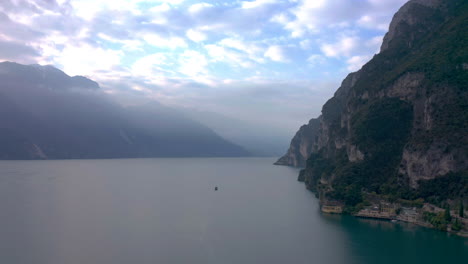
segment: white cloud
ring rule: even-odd
[[[165,54],[161,53],[156,53],[143,57],[138,60],[132,65],[131,70],[132,74],[138,76],[151,76],[155,74],[156,70],[161,72],[161,67],[158,66],[163,65],[167,65],[167,57]]]
[[[229,49],[220,45],[211,44],[203,46],[207,51],[208,55],[209,55],[213,62],[220,62],[229,64],[233,66],[239,66],[243,68],[251,68],[255,65],[248,59],[246,54],[236,50]]]
[[[149,12],[149,17],[151,17],[150,23],[152,24],[163,25],[168,25],[169,23],[169,19],[168,21],[167,15],[172,9],[172,8],[169,4],[165,3],[152,7],[148,10]],[[145,22],[143,23],[147,23],[149,22]]]
[[[201,42],[206,40],[207,39],[207,35],[204,33],[203,32],[192,29],[190,29],[186,32],[186,36],[191,40],[195,42]]]
[[[163,4],[152,7],[148,10],[152,13],[157,14],[164,13],[170,10],[171,10],[171,6],[169,4],[165,3],[163,3]]]
[[[76,46],[72,45],[68,45],[53,58],[53,62],[62,66],[63,70],[70,75],[84,75],[89,76],[101,71],[110,71],[115,66],[119,65],[121,61],[122,53],[121,51],[106,49],[91,46],[87,44],[82,43]]]
[[[320,13],[320,9],[326,5],[327,1],[325,0],[303,0],[299,2],[298,6],[290,12],[295,16],[295,19],[286,23],[285,28],[291,31],[291,37],[300,37],[304,35],[308,31],[316,31],[319,23],[321,19]]]
[[[147,44],[157,47],[163,48],[174,49],[181,48],[185,48],[188,46],[186,42],[183,38],[177,37],[162,37],[156,34],[152,33],[147,33],[142,36],[142,37]]]
[[[389,26],[388,22],[385,22],[379,21],[378,17],[370,15],[365,15],[361,17],[357,22],[358,25],[365,28],[377,29],[383,31],[387,31]]]
[[[104,7],[97,5],[96,5],[95,1],[76,1],[71,3],[74,11],[77,16],[84,19],[89,21],[93,19],[100,10],[104,9]]]
[[[268,58],[273,61],[278,62],[289,62],[288,58],[285,57],[284,51],[282,47],[277,45],[273,45],[275,46],[270,46],[265,53],[264,56]]]
[[[365,43],[365,44],[369,49],[371,51],[375,53],[379,53],[378,52],[383,41],[383,35],[381,36],[377,36],[372,38]]]
[[[334,43],[332,43],[322,44],[320,48],[323,53],[328,57],[333,57],[338,58],[344,56],[350,56],[359,46],[359,37],[354,37],[346,36],[341,38],[338,42]]]
[[[152,0],[153,2],[168,3],[172,5],[179,5],[186,1],[184,0]],[[144,2],[146,1],[147,3],[147,0],[138,0],[138,2]]]
[[[349,71],[353,71],[353,72],[358,70],[366,63],[370,60],[371,56],[365,55],[361,56],[353,56],[346,61],[348,65],[347,68]]]
[[[234,49],[240,52],[245,54],[246,58],[247,58],[258,63],[263,63],[265,62],[263,58],[265,50],[264,48],[254,43],[245,42],[245,41],[239,39],[233,38],[225,38],[219,42],[220,45],[231,49]]]
[[[284,12],[292,17],[290,18],[284,15],[280,15],[272,19],[272,21],[282,24],[284,28],[290,32],[292,37],[302,37],[309,33],[315,34],[319,33],[328,28],[340,28],[357,26],[362,28],[375,29],[385,31],[388,29],[388,25],[392,16],[406,0],[366,0],[360,1],[338,0],[292,0],[297,6]]]
[[[86,20],[90,21],[95,18],[97,14],[101,11],[106,10],[113,10],[126,11],[130,12],[134,14],[138,14],[141,12],[137,8],[137,3],[140,1],[115,0],[98,0],[100,1],[92,0],[81,0],[79,1],[70,1],[74,11],[77,16]]]
[[[374,7],[383,10],[387,10],[397,8],[401,6],[405,3],[409,1],[407,0],[366,0]]]
[[[123,44],[122,48],[123,50],[136,51],[138,50],[143,51],[142,47],[143,43],[141,41],[134,39],[119,39],[108,35],[103,33],[98,33],[98,37],[103,40],[114,43]]]
[[[207,51],[210,57],[212,57],[214,61],[221,61],[224,59],[225,59],[227,51],[226,51],[224,47],[212,44],[208,44],[210,45],[205,45],[204,47]]]
[[[206,3],[202,2],[204,3],[199,3],[191,5],[188,9],[189,12],[192,13],[197,13],[203,10],[204,9],[208,8],[213,7],[213,5],[208,3]]]
[[[243,1],[241,5],[242,8],[244,9],[248,9],[257,8],[268,4],[272,4],[278,2],[275,0],[255,0],[253,1]]]
[[[76,15],[88,21],[90,21],[95,18],[98,13],[102,11],[124,11],[129,12],[135,15],[142,15],[142,10],[139,6],[140,3],[145,2],[150,2],[160,4],[155,6],[150,9],[151,12],[164,12],[169,10],[171,6],[177,6],[183,3],[185,0],[150,0],[152,1],[144,0],[80,0],[78,1],[70,1],[70,5],[71,4]]]
[[[243,0],[221,1],[147,0],[62,0],[63,7],[47,10],[41,7],[54,6],[56,1],[11,0],[17,5],[14,9],[6,10],[8,5],[0,5],[1,12],[6,14],[13,22],[0,24],[0,44],[3,54],[14,53],[1,42],[26,44],[31,55],[37,53],[38,62],[54,64],[70,74],[87,75],[96,80],[117,83],[129,79],[131,89],[148,92],[145,87],[152,89],[151,94],[177,104],[183,102],[194,105],[200,97],[211,98],[199,104],[213,105],[214,109],[219,109],[232,102],[235,91],[245,88],[244,94],[239,93],[236,102],[231,111],[238,111],[239,106],[263,80],[275,80],[262,83],[266,86],[281,85],[278,93],[263,102],[250,100],[245,116],[260,116],[257,112],[261,103],[271,104],[276,110],[279,98],[291,93],[291,89],[280,90],[295,79],[307,79],[307,85],[301,85],[302,89],[294,98],[288,98],[306,119],[311,108],[303,112],[296,100],[303,100],[305,106],[310,107],[310,100],[303,99],[318,91],[323,92],[314,109],[319,113],[321,105],[320,100],[332,95],[335,85],[309,90],[318,79],[339,83],[345,69],[357,71],[381,45],[383,32],[375,30],[384,30],[393,14],[405,0]],[[206,93],[205,84],[211,87],[215,83],[231,88],[233,92],[223,100],[223,106],[219,106],[219,88]],[[32,3],[40,7],[38,11],[17,3]],[[195,87],[205,88],[203,96]],[[270,63],[272,62],[287,62],[291,64]],[[21,61],[21,56],[11,58]],[[269,89],[264,95],[272,95]],[[315,65],[317,70],[311,70]]]
[[[206,57],[202,54],[196,51],[192,50],[185,50],[179,57],[179,62],[180,66],[179,71],[184,74],[190,77],[196,77],[207,73],[206,67],[208,64]]]
[[[278,14],[274,16],[270,19],[271,22],[275,22],[281,24],[287,24],[289,21],[289,19],[285,13],[280,13],[282,14]]]
[[[308,61],[310,65],[315,66],[321,65],[321,64],[325,63],[326,59],[321,55],[317,54],[312,54],[314,55],[310,55],[307,60]]]
[[[242,41],[238,39],[230,38],[226,38],[222,40],[219,43],[224,46],[227,47],[243,51],[247,51],[248,50],[248,46]]]

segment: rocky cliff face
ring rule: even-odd
[[[299,155],[297,150],[313,145],[306,167],[301,173],[299,179],[304,181],[309,188],[318,192],[323,199],[342,201],[351,206],[361,202],[361,192],[375,192],[379,194],[399,196],[410,196],[422,181],[446,176],[450,173],[460,173],[466,176],[468,165],[468,88],[468,71],[466,66],[468,61],[468,2],[455,0],[413,0],[405,4],[394,17],[379,53],[357,72],[349,74],[333,97],[323,106],[318,133],[308,140],[301,139],[302,145],[293,140],[290,151],[283,159],[287,165],[294,165],[293,158]]]
[[[305,167],[307,159],[312,151],[314,141],[318,131],[320,123],[320,119],[311,119],[308,124],[301,126],[299,130],[291,141],[290,147],[285,155],[280,158],[274,165],[284,165],[298,167]]]

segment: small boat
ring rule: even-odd
[[[217,185],[214,190],[217,191],[218,189]]]

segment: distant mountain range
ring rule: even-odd
[[[218,113],[202,111],[198,111],[194,109],[182,111],[189,117],[211,128],[218,134],[229,141],[239,145],[251,153],[256,156],[277,157],[281,155],[288,146],[289,133],[267,124],[258,122],[257,123],[241,120],[223,115]]]
[[[155,102],[141,106],[125,108],[115,103],[100,91],[98,83],[81,76],[71,77],[53,66],[23,65],[11,62],[2,62],[0,66],[0,159],[78,159],[156,157],[221,157],[246,156],[251,154],[241,147],[227,141],[207,127],[179,112]]]

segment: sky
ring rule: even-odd
[[[103,91],[124,104],[139,104],[154,100],[166,105],[191,110],[212,112],[292,133],[311,118],[319,116],[323,103],[331,97],[347,74],[358,69],[378,52],[393,15],[407,0],[217,0],[211,1],[167,0],[0,0],[0,61],[13,61],[26,64],[52,65],[72,76],[82,75],[99,82]]]

